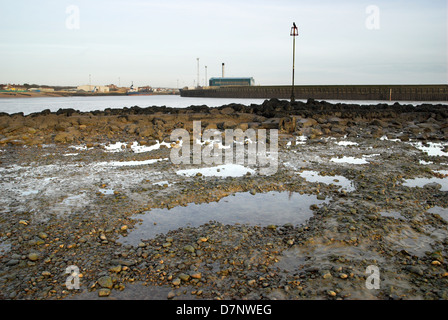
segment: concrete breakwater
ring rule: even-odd
[[[335,85],[333,86],[295,86],[294,91],[295,99],[310,99],[308,98],[327,100],[357,100],[412,101],[448,101],[448,85]],[[225,98],[260,98],[269,99],[273,98],[282,99],[290,99],[292,91],[291,86],[226,86],[224,87],[213,87],[193,89],[181,89],[181,96],[186,97],[202,97]]]

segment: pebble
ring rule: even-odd
[[[37,261],[39,258],[40,257],[38,253],[36,253],[32,252],[34,253],[29,253],[28,255],[28,259],[32,261]]]
[[[118,273],[122,271],[122,266],[120,265],[115,265],[117,266],[113,266],[108,270],[115,273]]]
[[[110,289],[106,288],[102,288],[98,290],[98,296],[101,297],[108,297],[110,295],[111,291]]]
[[[109,276],[104,276],[100,278],[99,278],[97,282],[103,288],[105,288],[112,289],[113,285],[113,282],[111,277]]]
[[[335,297],[337,295],[335,291],[330,290],[329,292],[328,290],[328,295],[332,297]]]
[[[202,278],[202,274],[200,272],[196,272],[191,274],[191,278],[196,279],[200,279]]]
[[[194,247],[190,245],[187,245],[183,247],[183,250],[187,252],[194,253],[195,251]]]
[[[181,280],[186,282],[187,281],[190,279],[190,275],[184,273],[180,273],[178,276]]]
[[[173,278],[172,284],[175,286],[179,286],[181,283],[181,279],[179,278],[175,278],[174,280]]]

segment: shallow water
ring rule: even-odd
[[[190,169],[180,170],[176,172],[178,175],[189,176],[193,176],[197,174],[208,177],[212,176],[224,178],[227,177],[242,177],[248,173],[255,174],[255,170],[245,167],[241,165],[233,164],[227,164],[214,167],[208,167],[196,169]]]
[[[444,208],[439,206],[436,206],[426,211],[429,213],[435,214],[439,214],[444,220],[448,222],[448,208]]]
[[[222,98],[205,98],[183,97],[176,95],[158,95],[146,96],[133,95],[129,96],[102,96],[58,97],[13,98],[0,98],[0,112],[12,113],[21,112],[25,114],[42,111],[48,109],[54,112],[61,108],[70,108],[85,112],[97,110],[103,110],[107,108],[120,108],[138,106],[144,108],[150,106],[164,106],[176,108],[184,108],[193,105],[206,105],[210,107],[216,107],[232,103],[247,105],[254,104],[261,104],[267,99],[260,99]],[[328,102],[335,104],[340,103],[365,105],[392,104],[396,101],[347,100],[328,100]],[[403,101],[399,104],[410,104],[416,106],[424,103],[441,104],[448,104],[445,102],[430,102],[408,101]],[[306,100],[297,100],[299,101],[306,102]]]
[[[316,196],[289,192],[267,192],[253,195],[249,193],[237,193],[234,195],[225,197],[217,202],[198,204],[191,203],[185,207],[181,206],[170,209],[154,209],[136,217],[138,219],[142,219],[142,224],[138,226],[125,237],[118,240],[124,244],[136,245],[143,240],[153,238],[158,234],[162,234],[185,226],[196,227],[211,221],[216,221],[225,224],[242,224],[263,226],[272,225],[283,225],[289,223],[296,225],[305,223],[314,213],[309,207],[314,204],[318,205],[326,202],[329,200],[317,200]]]
[[[354,186],[352,181],[342,176],[336,175],[338,176],[323,176],[318,173],[320,172],[314,171],[304,171],[299,173],[300,176],[309,182],[315,182],[327,184],[331,184],[336,185],[341,187],[341,189],[347,191],[347,192],[351,192],[356,190]]]
[[[420,178],[408,179],[404,181],[403,186],[412,187],[418,187],[422,188],[426,185],[430,183],[437,183],[441,185],[440,191],[448,191],[448,178],[438,178],[435,177],[431,178]]]

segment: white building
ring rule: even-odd
[[[77,91],[93,92],[104,93],[108,93],[109,91],[109,87],[105,86],[91,85],[83,85],[77,87]]]

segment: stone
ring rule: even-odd
[[[113,266],[108,270],[115,273],[117,273],[121,272],[122,268],[122,266],[120,265],[115,265],[117,266]]]
[[[16,259],[12,259],[8,261],[8,263],[7,261],[5,265],[8,266],[13,266],[18,264],[19,262],[20,261]]]
[[[98,296],[101,297],[108,297],[110,295],[111,291],[110,289],[106,288],[101,288],[98,292]]]
[[[111,277],[109,276],[104,276],[100,278],[99,278],[97,282],[103,288],[105,288],[112,289],[113,285],[113,282]]]
[[[196,272],[191,274],[191,278],[196,279],[200,279],[202,278],[202,274],[200,272]]]
[[[183,250],[187,252],[194,253],[195,251],[194,247],[190,245],[187,245],[183,247]]]
[[[436,182],[432,182],[432,183],[425,184],[424,187],[426,189],[441,189],[442,186],[440,186],[442,185]]]
[[[417,266],[409,266],[405,268],[408,270],[408,271],[417,275],[423,276],[424,274],[424,273],[423,269]]]
[[[189,280],[190,279],[190,275],[184,273],[180,273],[178,277],[183,281],[185,281],[185,282]]]
[[[37,235],[42,239],[46,239],[48,236],[45,232],[41,232]]]
[[[28,259],[32,261],[37,261],[39,258],[39,254],[37,253],[33,253],[35,252],[31,253],[28,255]]]
[[[175,278],[172,282],[173,285],[175,286],[179,286],[181,283],[181,279],[179,278]]]

